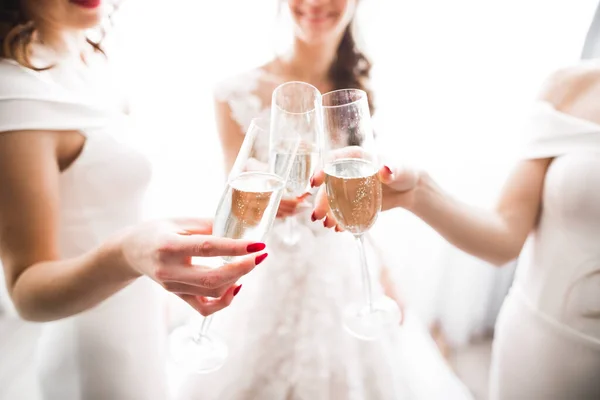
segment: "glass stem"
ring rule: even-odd
[[[214,314],[210,314],[212,315],[203,318],[199,331],[195,339],[196,343],[200,343],[207,338],[207,336]]]
[[[208,316],[203,318],[197,338],[198,341],[201,341],[206,338],[214,316],[214,314],[212,314]],[[227,265],[227,262],[224,262],[223,265]]]
[[[358,235],[355,235],[355,237],[359,251],[359,255],[361,266],[361,273],[363,288],[365,304],[369,307],[369,311],[372,313],[373,309],[372,285],[369,268],[367,262],[365,250],[364,240],[364,236],[361,234]]]
[[[200,330],[200,336],[205,337],[207,334],[213,319],[214,315],[215,314],[211,314],[203,319]]]

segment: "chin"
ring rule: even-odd
[[[296,21],[297,36],[304,42],[317,44],[333,40],[338,36],[341,27],[338,18],[329,18],[319,21],[315,21],[304,18],[298,18]]]
[[[335,38],[336,34],[336,30],[330,27],[326,27],[322,26],[318,27],[310,26],[311,27],[303,26],[299,30],[298,35],[302,40],[308,43],[312,43],[317,44],[321,43],[326,42]]]
[[[95,28],[95,27],[99,26],[102,21],[103,17],[103,13],[97,12],[99,13],[87,13],[78,17],[74,23],[72,24],[72,28],[77,29],[83,30]]]

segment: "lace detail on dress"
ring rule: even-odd
[[[269,117],[269,105],[264,103],[256,92],[257,92],[261,80],[268,79],[268,74],[261,69],[255,69],[223,82],[217,86],[215,92],[216,98],[220,101],[226,102],[230,106],[232,119],[241,127],[243,132],[246,132],[252,119],[256,117]]]

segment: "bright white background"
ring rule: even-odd
[[[425,167],[445,189],[477,206],[491,206],[511,166],[524,136],[518,131],[519,119],[527,110],[544,78],[554,69],[577,61],[597,0],[362,0],[359,18],[365,44],[375,64],[374,79],[378,110],[378,136],[390,160]],[[283,34],[277,23],[277,0],[127,0],[115,20],[113,61],[120,63],[138,120],[138,140],[154,162],[155,173],[146,208],[150,216],[177,215],[211,215],[222,187],[221,156],[212,113],[212,89],[217,82],[268,60],[274,54],[276,37]],[[406,299],[427,323],[439,318],[454,344],[461,344],[490,325],[502,295],[512,271],[500,272],[447,246],[438,236],[404,211],[392,211],[381,218],[376,232]]]

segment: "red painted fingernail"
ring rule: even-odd
[[[391,175],[392,174],[393,174],[391,170],[388,166],[384,166],[384,168],[387,172],[387,173]]]
[[[314,187],[314,179],[311,175],[310,182],[310,186],[313,187]]]
[[[233,292],[233,296],[236,296],[239,292],[242,287],[242,285],[239,285],[239,286],[235,288]]]
[[[327,216],[323,222],[324,227],[327,227],[328,218]]]
[[[337,232],[341,232],[340,228],[336,225],[335,230]]]
[[[316,220],[315,212],[313,212],[311,216],[311,221],[313,222],[317,221]]]
[[[265,260],[268,255],[268,253],[264,253],[264,254],[257,256],[255,260],[255,265],[258,265]]]
[[[264,250],[266,247],[267,246],[263,243],[254,243],[247,246],[247,252],[252,253]]]

